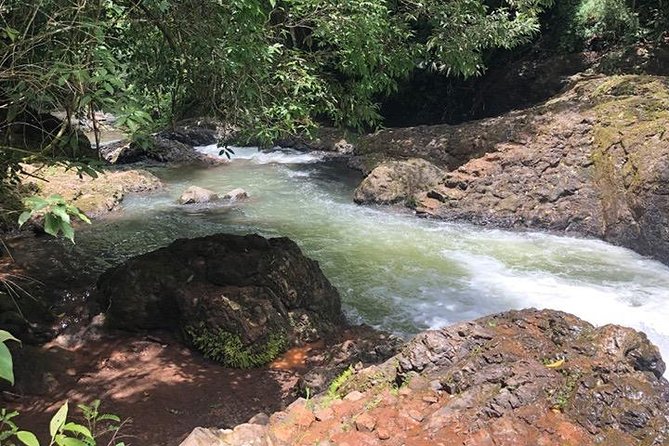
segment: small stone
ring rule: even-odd
[[[381,440],[386,440],[390,438],[390,433],[387,429],[383,428],[379,428],[377,431],[377,437]]]
[[[430,383],[430,388],[435,391],[439,391],[443,389],[443,388],[442,384],[440,380],[432,380]]]
[[[399,395],[401,396],[405,396],[405,397],[411,394],[412,392],[412,390],[408,387],[401,387],[398,392]]]
[[[343,398],[346,401],[354,402],[358,401],[364,397],[363,393],[359,391],[353,391],[349,393]]]
[[[269,416],[266,414],[261,412],[255,415],[250,419],[249,418],[248,424],[266,425],[269,424]]]
[[[230,429],[225,431],[214,429],[207,429],[199,427],[193,430],[190,434],[179,446],[224,446],[223,436],[232,432]]]
[[[438,397],[434,395],[427,395],[422,398],[423,401],[430,404],[434,404],[438,402]]]
[[[326,408],[320,408],[316,410],[314,414],[317,421],[321,421],[321,422],[330,420],[334,418],[334,412],[332,408],[328,407]]]
[[[407,411],[407,415],[414,420],[420,422],[422,422],[425,416],[418,411],[414,409]]]
[[[298,407],[290,411],[290,415],[293,422],[296,425],[303,428],[308,428],[315,420],[315,416],[311,410],[304,406],[298,406]]]
[[[356,429],[361,432],[373,432],[376,426],[376,421],[370,414],[364,413],[356,418],[355,423]]]

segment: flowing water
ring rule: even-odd
[[[617,323],[643,330],[661,349],[666,359],[669,354],[669,268],[632,252],[600,241],[556,236],[534,232],[522,233],[478,228],[474,226],[418,219],[410,213],[387,208],[361,207],[352,203],[353,190],[360,177],[335,162],[324,162],[319,155],[287,151],[262,153],[250,148],[237,149],[231,164],[207,169],[178,169],[157,171],[169,187],[157,194],[127,199],[124,203],[125,212],[117,219],[98,224],[91,230],[80,230],[77,249],[92,250],[102,262],[116,263],[130,256],[166,245],[176,238],[197,236],[220,232],[245,233],[255,232],[267,236],[287,236],[296,241],[307,255],[318,260],[326,275],[340,291],[349,318],[404,335],[495,312],[530,307],[557,309],[573,313],[595,324]],[[251,200],[236,205],[180,206],[175,203],[180,193],[192,184],[223,193],[240,186],[250,193]],[[204,147],[202,151],[216,153],[216,147]]]

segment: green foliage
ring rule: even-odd
[[[396,88],[396,83],[417,66],[429,66],[447,73],[468,76],[483,71],[482,51],[495,47],[509,48],[527,41],[539,30],[538,16],[553,0],[503,0],[495,6],[482,0],[425,1],[397,0],[239,0],[224,2],[212,0],[74,0],[65,4],[57,0],[0,0],[0,33],[5,44],[0,51],[0,65],[3,69],[0,97],[5,98],[9,122],[30,108],[38,110],[66,110],[68,117],[103,109],[120,115],[119,123],[133,133],[168,123],[192,113],[217,116],[255,140],[270,141],[286,133],[297,133],[313,127],[317,119],[359,128],[379,123],[376,101]],[[20,67],[35,66],[28,73]]]
[[[0,330],[0,378],[10,382],[13,386],[14,382],[13,366],[11,353],[6,344],[7,341],[21,342],[5,330]]]
[[[343,385],[353,376],[354,370],[352,366],[350,366],[333,380],[328,387],[326,394],[326,399],[332,400],[340,398],[341,396],[339,392]]]
[[[559,49],[565,52],[581,50],[586,47],[601,48],[623,44],[630,44],[644,40],[649,41],[661,39],[666,32],[669,24],[669,3],[658,2],[654,0],[567,0],[556,3],[545,19],[550,37],[559,42]]]
[[[44,231],[49,234],[55,237],[62,233],[64,237],[68,239],[74,243],[74,231],[71,217],[75,217],[82,221],[90,224],[89,218],[75,206],[70,204],[60,195],[55,194],[45,198],[34,196],[29,197],[24,200],[26,210],[20,215],[18,221],[20,227],[30,219],[36,216],[42,216],[44,219]]]
[[[631,41],[638,37],[639,27],[639,23],[638,18],[631,6],[626,3],[626,0],[584,0],[579,6],[575,15],[575,25],[578,35],[585,40],[589,40],[594,38],[598,38],[610,41],[623,40]]]
[[[14,436],[22,444],[28,446],[39,446],[39,442],[34,434],[28,431],[21,431],[13,420],[19,413],[15,411],[8,411],[4,408],[0,410],[0,444],[7,444]]]
[[[262,346],[244,346],[239,335],[220,329],[213,331],[202,323],[196,326],[190,326],[185,329],[186,333],[193,345],[207,357],[221,363],[227,367],[240,368],[250,368],[262,366],[272,361],[285,350],[287,345],[285,335],[281,334],[272,334]]]

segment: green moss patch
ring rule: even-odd
[[[237,368],[252,368],[262,366],[272,361],[286,350],[287,344],[286,336],[282,334],[271,334],[264,343],[255,345],[245,346],[239,335],[220,329],[212,329],[202,324],[187,327],[185,331],[191,343],[198,350],[206,357],[216,361],[228,367]]]

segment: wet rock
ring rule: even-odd
[[[392,204],[410,201],[419,193],[434,187],[441,179],[444,173],[441,169],[422,159],[416,158],[403,161],[390,161],[381,163],[378,167],[374,168],[358,187],[354,194],[354,202],[361,204],[369,203],[386,204]]]
[[[244,189],[240,188],[236,188],[229,192],[224,195],[223,199],[234,201],[240,201],[249,198],[248,194]]]
[[[661,446],[669,443],[669,383],[661,376],[665,368],[657,350],[642,333],[618,326],[595,327],[571,315],[555,311],[529,310],[508,312],[420,334],[406,345],[402,352],[382,364],[359,370],[342,385],[345,398],[331,402],[332,395],[319,394],[307,403],[302,400],[286,409],[281,417],[270,416],[270,422],[254,441],[272,440],[274,445],[312,445],[324,437],[336,444],[378,444],[379,440],[392,444],[462,444],[470,446],[509,445],[525,446],[570,444],[589,445]],[[444,383],[439,387],[455,389],[449,394],[434,389],[433,382]]]
[[[169,246],[132,259],[102,275],[98,283],[99,294],[107,313],[109,326],[127,330],[164,329],[186,334],[188,339],[205,354],[228,365],[246,367],[268,362],[290,344],[310,341],[333,332],[343,324],[339,294],[322,273],[317,262],[305,257],[295,243],[285,238],[266,239],[257,235],[241,236],[221,234],[201,238],[177,240]],[[295,326],[294,320],[305,320],[310,329],[306,340],[303,329]]]
[[[202,164],[206,165],[219,164],[224,161],[217,158],[210,157],[197,151],[194,147],[215,144],[227,135],[226,131],[221,124],[210,120],[194,119],[179,123],[174,130],[167,130],[154,135],[143,141],[120,141],[102,146],[100,151],[103,158],[113,164],[125,164],[139,162],[154,162],[180,164]]]
[[[197,204],[208,203],[219,200],[219,196],[214,192],[210,190],[196,186],[189,186],[181,195],[178,201],[181,205],[192,204]]]

